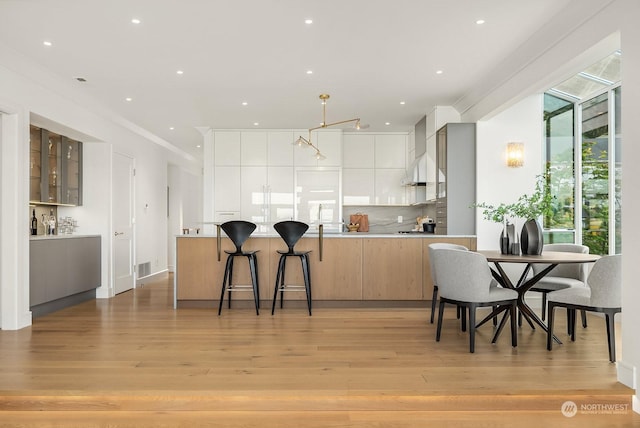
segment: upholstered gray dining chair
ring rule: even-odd
[[[430,271],[433,284],[433,292],[432,297],[431,310],[430,323],[433,324],[434,322],[434,316],[436,308],[438,296],[438,283],[436,277],[436,270],[435,265],[433,259],[433,254],[434,250],[441,249],[456,249],[466,251],[469,249],[464,246],[456,244],[448,243],[433,243],[428,245],[429,259],[430,267]]]
[[[510,311],[512,346],[517,346],[517,330],[515,317],[518,294],[515,290],[492,286],[493,280],[486,257],[481,254],[469,251],[450,249],[438,249],[432,251],[440,296],[436,341],[440,340],[445,303],[458,305],[469,311],[469,331],[470,351],[472,354],[475,350],[476,311],[477,307],[498,306]],[[498,333],[503,326],[501,322]]]
[[[575,311],[580,310],[604,313],[608,340],[609,358],[611,362],[615,362],[615,335],[614,320],[615,314],[621,312],[621,295],[622,281],[621,266],[622,258],[620,254],[610,256],[604,256],[596,261],[586,281],[587,287],[574,287],[552,292],[548,294],[548,326],[547,349],[552,351],[554,316],[555,307],[566,307],[570,314],[568,322],[574,325],[570,328],[571,340],[575,342]]]
[[[574,287],[585,287],[585,283],[587,276],[588,264],[584,263],[572,263],[568,264],[559,264],[548,275],[544,277],[532,287],[529,291],[538,292],[542,293],[541,317],[544,322],[546,315],[547,297],[548,293],[559,290]],[[543,251],[565,252],[589,254],[589,247],[583,245],[568,243],[560,243],[558,244],[547,244],[543,246]],[[535,276],[549,265],[543,264],[535,264],[531,267]],[[581,313],[583,327],[587,327],[586,313],[582,310]]]

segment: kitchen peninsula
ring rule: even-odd
[[[476,250],[476,236],[447,236],[424,233],[406,234],[378,234],[353,232],[318,235],[309,232],[296,244],[296,250],[311,250],[311,277],[314,303],[315,307],[330,306],[359,307],[374,306],[409,306],[424,305],[426,301],[431,300],[433,288],[428,257],[428,245],[437,242],[455,243]],[[176,237],[175,307],[216,307],[219,301],[226,256],[225,250],[233,250],[233,245],[228,238],[202,235],[184,235]],[[270,308],[278,260],[277,250],[287,250],[280,236],[253,234],[242,247],[246,250],[258,250],[258,271],[262,306]],[[234,282],[240,284],[250,284],[248,267],[245,260],[238,260],[234,272]],[[287,283],[303,283],[299,264],[291,263],[287,270]],[[246,307],[253,303],[251,293],[234,294],[233,301]],[[289,293],[284,300],[299,300],[300,306],[304,305],[304,293]]]

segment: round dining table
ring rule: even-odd
[[[547,275],[559,264],[576,263],[593,263],[601,256],[594,254],[544,251],[539,255],[509,254],[503,254],[497,250],[480,250],[476,252],[485,256],[488,262],[493,263],[491,271],[494,278],[502,287],[513,289],[518,292],[517,306],[519,311],[531,327],[535,329],[534,323],[541,327],[544,331],[548,332],[548,327],[537,315],[525,301],[525,294],[542,278]],[[502,266],[506,263],[514,263],[527,264],[515,285]],[[497,308],[477,325],[480,326],[500,313],[505,312],[493,339],[494,343],[505,324],[509,312]],[[533,264],[543,264],[547,266],[536,274],[530,277],[529,273]],[[563,343],[554,335],[553,339],[558,343]]]

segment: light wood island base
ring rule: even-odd
[[[316,237],[303,237],[296,246],[296,250],[311,250],[310,265],[314,307],[425,307],[431,299],[433,290],[427,248],[432,242],[447,242],[459,244],[476,250],[476,237],[452,237],[436,235],[421,235],[417,236],[391,235],[370,237],[366,234],[339,236],[325,235],[322,242]],[[232,250],[233,246],[228,238],[221,238],[220,261],[218,257],[216,237],[179,236],[177,240],[176,307],[218,307],[226,257],[225,250]],[[275,250],[287,250],[279,237],[251,237],[242,248],[249,250],[258,250],[258,272],[260,285],[261,307],[270,308],[273,296],[275,276],[279,256]],[[237,260],[234,267],[234,282],[241,284],[250,284],[248,264],[245,260]],[[287,265],[287,283],[302,284],[301,266],[292,259]],[[304,307],[304,293],[290,293],[285,296],[285,307]],[[252,294],[234,295],[232,307],[247,308],[253,305]]]

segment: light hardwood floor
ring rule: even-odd
[[[428,309],[315,309],[312,318],[302,309],[284,307],[272,317],[266,309],[257,317],[253,309],[225,308],[220,318],[213,309],[172,309],[172,280],[171,276],[109,299],[89,302],[34,320],[33,326],[17,331],[0,331],[0,426],[71,426],[154,427],[158,426],[301,427],[407,427],[436,425],[445,427],[508,426],[640,426],[640,416],[631,411],[631,391],[616,381],[616,366],[608,362],[603,320],[590,316],[588,329],[579,328],[576,342],[567,341],[550,352],[545,349],[546,335],[525,325],[518,331],[519,347],[512,348],[507,330],[494,346],[490,342],[494,328],[487,324],[478,330],[475,355],[468,352],[468,336],[460,331],[453,307],[447,310],[441,342],[435,343],[435,325],[428,324]],[[567,400],[577,404],[578,414],[568,419],[560,409]],[[556,331],[565,329],[562,315]]]

